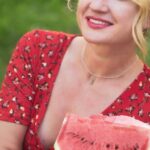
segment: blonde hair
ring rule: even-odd
[[[144,57],[147,53],[148,48],[147,41],[147,34],[144,32],[147,32],[146,26],[149,26],[150,24],[150,0],[132,0],[137,6],[138,4],[139,10],[139,11],[136,17],[132,27],[132,34],[135,42],[141,51],[142,51]],[[144,28],[145,26],[145,30]]]
[[[67,7],[70,9],[68,10],[72,10],[71,5],[71,0],[67,0]]]
[[[148,50],[147,41],[147,33],[146,35],[147,29],[143,29],[144,24],[146,27],[149,24],[150,27],[150,0],[132,0],[132,2],[133,2],[139,7],[139,11],[133,23],[132,30],[132,35],[136,44],[141,51],[144,57],[145,56],[146,56]],[[71,0],[67,0],[67,5],[68,7],[72,12],[73,8],[72,10]]]
[[[67,6],[70,11],[73,11],[74,10],[74,6],[73,5],[75,4],[72,4],[72,0],[67,0]],[[79,0],[73,0],[73,2],[77,4],[77,1]]]

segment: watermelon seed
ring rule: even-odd
[[[119,148],[119,146],[117,145],[115,145],[115,150],[118,150]]]
[[[81,137],[77,134],[76,133],[68,132],[68,134],[72,136],[73,138],[76,137],[74,138],[79,138]]]
[[[138,150],[139,148],[139,144],[138,146],[137,142],[133,148],[133,150]]]
[[[87,141],[88,140],[84,140],[83,143],[86,143]]]
[[[86,139],[83,137],[82,136],[81,141],[84,141]]]
[[[80,138],[79,135],[75,134],[74,133],[73,137]]]
[[[95,143],[93,142],[89,143],[92,145]]]
[[[106,144],[106,148],[109,148],[110,146],[110,144]]]

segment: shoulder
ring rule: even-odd
[[[149,123],[150,123],[150,108],[149,110],[150,106],[150,67],[148,65],[144,64],[144,67],[143,72],[140,79],[139,84],[139,88],[138,92],[140,93],[138,93],[140,98],[139,99],[137,107],[138,109],[138,118],[143,121]]]
[[[59,49],[57,48],[61,48],[65,49],[69,44],[75,35],[74,34],[70,34],[62,32],[47,30],[40,29],[36,29],[25,33],[19,40],[16,46],[14,55],[21,55],[21,54],[28,57],[31,56],[32,58],[35,54],[36,56],[34,57],[39,57],[42,52],[46,53],[46,52],[51,50],[56,51]]]
[[[71,41],[75,36],[76,35],[63,32],[47,30],[39,29],[35,29],[37,30],[33,30],[26,33],[21,37],[17,44],[17,48],[22,50],[26,52],[32,51],[32,53],[36,53],[40,50],[46,49],[50,49],[52,46],[54,50],[58,48],[58,46],[61,47],[66,47]]]
[[[150,85],[150,67],[148,65],[144,64],[143,70],[140,75],[139,82],[139,88],[142,89],[144,89],[142,90],[149,93]]]
[[[144,64],[144,67],[143,72],[145,76],[145,80],[146,78],[145,82],[150,86],[150,67],[148,65]]]
[[[44,40],[48,41],[49,40],[53,41],[54,40],[63,38],[64,39],[68,39],[68,40],[75,36],[74,34],[71,34],[59,31],[46,30],[42,29],[36,29],[31,31],[30,31],[24,34],[23,37],[24,38],[30,40],[38,39],[40,40]]]

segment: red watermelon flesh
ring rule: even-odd
[[[125,116],[115,117],[111,117],[99,115],[95,116],[97,115],[87,118],[80,118],[79,116],[72,114],[68,114],[64,120],[63,125],[57,138],[54,146],[56,150],[148,150],[148,142],[150,134],[150,126],[140,121],[138,121],[130,117]]]

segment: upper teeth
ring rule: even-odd
[[[92,19],[90,19],[91,22],[95,24],[103,24],[101,25],[108,24],[106,22],[98,20]]]

